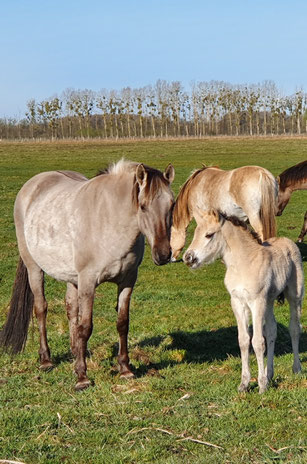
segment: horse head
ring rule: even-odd
[[[197,225],[192,242],[186,251],[183,256],[183,260],[190,268],[195,269],[199,267],[204,263],[208,264],[220,257],[223,243],[221,232],[222,227],[225,221],[224,217],[216,210],[212,209],[208,211],[204,211],[198,208],[197,218]]]
[[[152,254],[152,258],[155,264],[160,265],[168,263],[171,257],[170,236],[172,213],[174,202],[174,197],[172,192],[170,186],[174,178],[175,172],[173,166],[169,163],[163,174],[159,171],[140,164],[136,168],[136,180],[138,188],[137,205],[138,203],[138,222],[141,233],[145,236],[151,248]]]

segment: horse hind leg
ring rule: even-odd
[[[76,286],[68,282],[67,289],[65,299],[66,310],[69,323],[70,341],[70,346],[73,356],[77,356],[77,340],[78,318],[78,291]]]
[[[254,230],[259,236],[262,241],[269,237],[266,237],[264,235],[264,229],[262,221],[259,214],[253,213],[248,216],[250,224]]]
[[[277,333],[277,326],[273,310],[274,302],[267,304],[265,320],[265,324],[264,331],[266,340],[267,350],[267,362],[266,373],[268,381],[272,380],[274,373],[274,354],[275,344]]]
[[[48,370],[54,368],[50,358],[50,352],[47,339],[46,321],[48,304],[47,304],[44,293],[44,272],[34,263],[28,266],[29,283],[34,296],[34,311],[36,316],[39,329],[40,341],[39,357],[40,359],[40,369],[44,370]]]
[[[299,236],[298,238],[298,242],[303,242],[305,236],[307,232],[307,210],[304,217],[304,222]]]
[[[289,328],[293,353],[293,364],[292,369],[294,373],[299,373],[301,370],[301,365],[299,357],[299,341],[301,330],[300,320],[302,307],[302,298],[298,297],[297,295],[293,295],[288,287],[285,291],[285,295],[289,303],[290,309],[290,321]]]

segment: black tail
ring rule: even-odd
[[[13,288],[12,297],[10,303],[10,307],[6,322],[0,334],[0,346],[1,346],[15,354],[23,350],[26,342],[28,329],[33,307],[34,297],[29,285],[28,272],[23,260],[20,257],[16,273],[16,276]]]

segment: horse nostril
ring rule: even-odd
[[[184,262],[188,265],[192,265],[196,260],[196,258],[193,252],[194,251],[188,251],[190,252],[186,252],[184,256]]]

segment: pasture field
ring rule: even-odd
[[[230,299],[223,283],[225,269],[220,261],[193,273],[181,262],[157,268],[153,263],[147,245],[131,304],[129,351],[137,378],[127,381],[121,380],[116,369],[117,336],[115,307],[116,285],[104,284],[97,289],[94,312],[94,331],[89,343],[88,374],[95,385],[84,392],[74,392],[75,379],[69,348],[68,326],[63,304],[65,285],[47,277],[46,290],[49,307],[47,326],[52,357],[56,366],[50,373],[40,372],[38,368],[38,332],[35,320],[30,330],[25,352],[15,357],[2,353],[0,368],[0,460],[16,460],[27,464],[94,463],[118,464],[123,463],[203,464],[246,463],[305,463],[307,459],[307,298],[304,303],[302,319],[303,331],[300,346],[303,374],[296,376],[291,373],[292,355],[288,330],[289,312],[286,304],[275,308],[278,330],[275,361],[275,377],[268,391],[259,396],[256,380],[257,368],[253,354],[251,358],[253,381],[249,393],[237,393],[241,369],[235,319],[230,306]],[[275,175],[307,158],[307,138],[211,138],[199,140],[113,142],[0,143],[0,327],[4,323],[18,258],[12,212],[16,193],[27,179],[41,171],[63,169],[76,170],[93,177],[99,168],[123,157],[164,169],[171,161],[177,171],[173,187],[175,195],[192,170],[204,163],[230,169],[244,165],[254,164],[266,167]],[[277,218],[278,234],[296,239],[301,227],[307,202],[307,192],[295,192],[281,217]],[[300,246],[306,273],[307,243]],[[192,237],[193,225],[189,229],[188,242]]]

